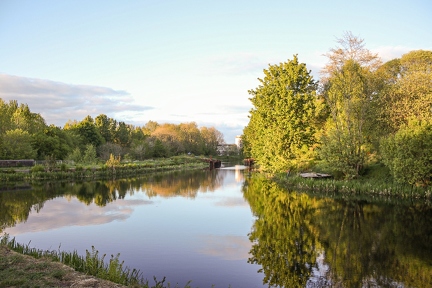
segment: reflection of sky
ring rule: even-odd
[[[246,236],[234,235],[201,235],[201,241],[202,249],[199,250],[200,253],[220,258],[226,260],[247,260],[249,257],[249,252],[252,246],[251,242],[249,240]]]
[[[148,204],[152,203],[151,201],[141,200],[118,200],[112,203],[108,203],[105,207],[100,207],[93,203],[86,205],[75,198],[65,199],[67,198],[57,198],[53,200],[46,202],[43,209],[38,213],[32,213],[25,223],[19,223],[14,227],[6,229],[5,232],[14,235],[31,232],[37,232],[71,226],[80,226],[99,225],[111,222],[117,220],[122,221],[127,219],[133,211],[133,206]]]

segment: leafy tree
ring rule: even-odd
[[[201,147],[202,140],[201,138],[201,134],[196,123],[195,122],[191,122],[189,123],[183,123],[179,124],[179,128],[180,136],[183,143],[184,151],[185,152],[191,152],[197,154],[202,154]]]
[[[381,151],[384,163],[390,170],[395,180],[401,183],[407,183],[413,185],[420,185],[424,186],[431,185],[432,171],[432,122],[428,121],[411,120],[406,126],[404,123],[395,135],[391,135],[381,141]]]
[[[321,93],[328,112],[328,118],[321,132],[321,138],[320,157],[325,160],[331,170],[342,173],[347,178],[357,177],[361,169],[366,162],[366,155],[373,152],[373,143],[379,142],[374,138],[377,125],[378,97],[379,86],[375,72],[381,63],[377,55],[372,53],[364,47],[363,39],[353,36],[351,32],[346,32],[343,37],[337,40],[339,46],[330,50],[326,55],[329,61],[322,71],[322,80]]]
[[[9,130],[13,130],[11,113],[10,104],[6,103],[3,99],[0,98],[0,135],[3,135],[5,132]]]
[[[81,122],[73,121],[74,122],[69,121],[64,128],[66,130],[70,130],[74,133],[80,137],[80,146],[84,148],[87,144],[91,144],[95,147],[97,147],[104,143],[104,139],[99,132],[96,126],[92,117],[87,115]]]
[[[52,156],[56,159],[65,159],[72,149],[73,145],[73,141],[65,131],[55,125],[51,125],[33,135],[33,143],[32,145],[37,152],[37,159],[43,159],[47,156]]]
[[[11,130],[7,131],[1,138],[0,157],[3,159],[16,159],[14,160],[23,159],[34,159],[36,156],[36,152],[32,146],[32,137],[28,132],[21,129]]]
[[[322,138],[321,157],[329,163],[334,170],[342,172],[347,178],[356,177],[363,166],[365,162],[368,149],[367,142],[369,122],[371,116],[371,98],[374,92],[370,79],[370,73],[352,60],[348,60],[340,71],[334,72],[328,81],[326,91],[323,93],[330,111],[330,117],[327,124],[326,130]]]
[[[11,119],[13,124],[16,129],[21,129],[25,131],[29,132],[29,134],[33,134],[44,129],[46,126],[45,121],[40,114],[31,112],[27,104],[21,104],[14,112]]]
[[[145,135],[150,136],[156,129],[159,125],[156,121],[151,121],[151,120],[147,122],[143,128],[143,131]]]
[[[85,149],[82,161],[85,164],[95,164],[97,161],[96,149],[93,145],[89,144],[87,146],[86,144],[86,149]]]
[[[82,163],[83,156],[82,155],[81,151],[79,147],[74,148],[76,149],[71,150],[73,151],[67,156],[67,159],[75,162],[76,163]]]
[[[114,131],[112,130],[113,126],[114,119],[109,118],[108,116],[104,114],[99,114],[95,119],[95,125],[98,130],[100,134],[105,140],[105,142],[113,142],[113,137],[115,133],[115,130]],[[115,128],[115,124],[114,127]]]
[[[117,126],[115,131],[114,142],[115,143],[123,147],[127,147],[130,145],[131,139],[131,126],[126,124],[125,122],[119,122]]]
[[[249,91],[251,101],[254,107],[250,112],[250,120],[243,132],[245,150],[250,153],[264,170],[279,171],[298,167],[310,150],[315,142],[315,119],[317,111],[316,83],[304,63],[299,63],[296,54],[293,59],[278,65],[269,65],[268,69],[264,70],[265,79],[258,79],[261,84],[254,90]]]
[[[202,141],[201,148],[196,152],[201,152],[205,155],[217,155],[218,151],[218,145],[224,144],[225,142],[224,141],[223,134],[214,127],[201,127],[200,129],[200,133]]]
[[[417,50],[405,54],[399,59],[395,59],[384,64],[379,71],[384,82],[380,100],[381,102],[380,119],[387,125],[389,133],[396,132],[402,124],[407,124],[410,118],[414,118],[428,121],[432,120],[432,51]]]
[[[164,124],[157,127],[156,130],[151,135],[157,138],[161,142],[166,149],[167,156],[171,156],[180,154],[185,152],[184,147],[180,137],[179,127],[174,124]]]

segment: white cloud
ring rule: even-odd
[[[129,93],[123,90],[116,90],[106,87],[70,84],[48,80],[23,77],[4,74],[0,74],[0,97],[4,100],[16,100],[20,103],[24,103],[28,104],[32,112],[40,113],[44,118],[48,124],[54,124],[58,126],[63,126],[69,120],[82,120],[86,115],[96,116],[100,114],[104,114],[114,118],[116,114],[126,111],[132,111],[137,112],[152,109],[152,107],[137,105]]]
[[[377,53],[379,57],[381,57],[382,61],[385,62],[392,60],[392,59],[399,58],[404,54],[414,50],[418,50],[418,49],[402,46],[381,46],[379,47],[374,49],[370,49],[373,51],[371,52]]]

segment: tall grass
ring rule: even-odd
[[[42,250],[30,247],[30,242],[26,245],[16,242],[15,238],[10,238],[8,234],[4,234],[3,236],[0,236],[0,245],[6,246],[12,250],[22,254],[31,256],[35,258],[45,258],[62,263],[72,268],[77,271],[103,279],[111,281],[120,284],[132,287],[155,288],[170,288],[170,282],[165,287],[165,276],[160,282],[154,276],[155,286],[149,286],[149,282],[145,279],[139,270],[124,267],[124,261],[119,260],[120,254],[112,255],[111,256],[108,262],[105,260],[106,254],[101,256],[94,246],[92,246],[91,250],[86,250],[86,255],[84,256],[79,255],[77,251],[69,252],[61,251],[60,248],[56,251],[52,250]],[[190,288],[189,281],[184,287],[186,288]]]

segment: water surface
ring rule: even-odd
[[[21,243],[31,242],[30,246],[42,249],[77,251],[82,254],[93,246],[101,253],[114,254],[120,253],[120,258],[129,267],[139,269],[147,279],[166,277],[171,284],[179,283],[182,288],[190,279],[193,287],[254,287],[432,287],[432,212],[430,205],[385,199],[358,200],[322,197],[283,189],[262,176],[254,174],[238,166],[224,169],[174,172],[120,180],[77,183],[46,183],[27,190],[0,192],[0,229],[14,237]]]

